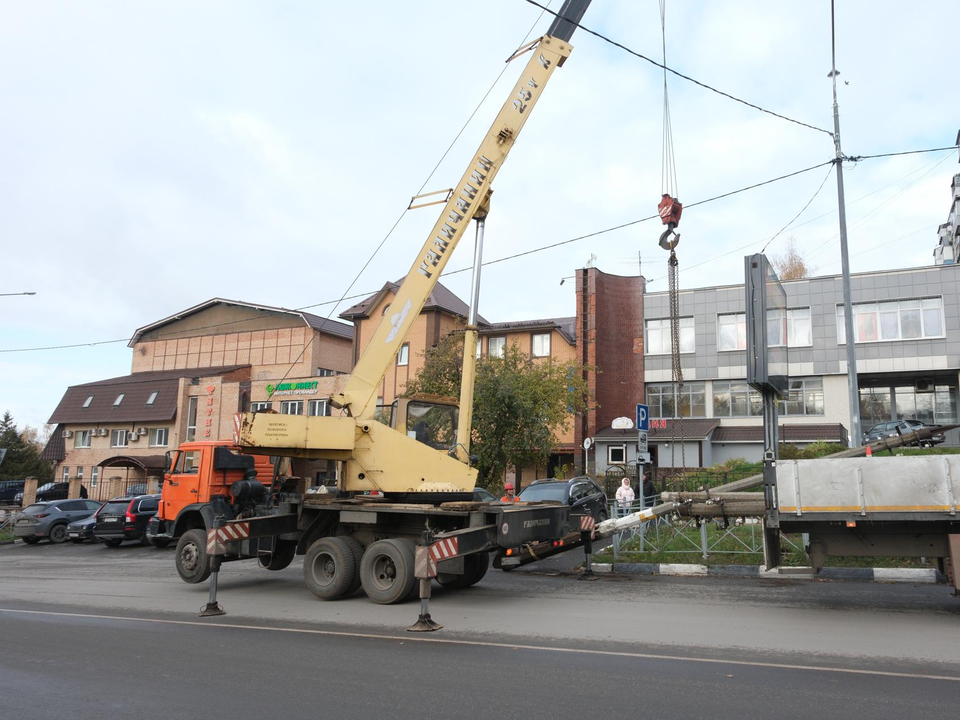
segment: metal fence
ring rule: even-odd
[[[19,507],[11,506],[0,507],[0,544],[6,543],[10,543],[14,541],[13,528],[16,521],[22,513]]]

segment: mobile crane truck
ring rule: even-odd
[[[511,60],[529,52],[528,62],[426,240],[384,318],[357,363],[343,391],[331,399],[340,416],[312,417],[259,413],[238,415],[235,447],[228,442],[183,444],[176,453],[151,535],[159,542],[177,540],[176,570],[185,582],[197,583],[209,577],[213,553],[225,560],[256,558],[270,570],[287,566],[296,554],[304,554],[304,583],[323,600],[344,597],[360,588],[377,603],[396,603],[410,597],[420,580],[421,597],[429,594],[430,577],[451,588],[471,586],[485,575],[492,555],[494,567],[508,569],[569,548],[581,538],[568,507],[554,504],[478,503],[471,500],[478,473],[469,463],[477,331],[476,323],[484,221],[493,181],[556,68],[562,66],[572,50],[569,41],[591,0],[566,0],[546,35],[520,49]],[[478,221],[470,306],[465,335],[463,378],[459,400],[423,396],[402,398],[392,404],[390,426],[377,421],[377,389],[471,220]],[[270,457],[320,459],[339,464],[336,492],[316,492],[294,477],[274,476],[268,485]],[[430,439],[421,437],[423,427],[429,429]]]

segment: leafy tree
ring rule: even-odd
[[[545,466],[556,444],[556,434],[566,430],[573,414],[585,410],[588,394],[580,368],[573,364],[534,360],[508,343],[502,358],[482,358],[478,360],[475,384],[471,454],[476,454],[481,486],[498,484],[508,466]],[[435,348],[426,353],[424,366],[407,387],[407,394],[426,393],[459,397],[462,369],[463,334],[457,333],[446,336]]]
[[[53,476],[53,468],[47,463],[39,459],[40,450],[33,439],[37,432],[30,433],[30,438],[24,437],[29,433],[19,432],[11,414],[7,410],[0,421],[0,448],[6,449],[6,455],[0,467],[0,480],[21,479],[32,476],[42,480],[50,480]]]
[[[816,267],[807,264],[797,248],[794,238],[790,237],[787,241],[784,254],[771,257],[770,261],[777,273],[778,277],[781,281],[805,278],[816,271]]]

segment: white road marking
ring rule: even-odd
[[[0,608],[0,613],[4,613],[138,622],[212,628],[225,628],[368,639],[498,648],[513,650],[519,649],[537,651],[685,662],[838,673],[875,676],[960,682],[960,677],[874,670],[740,660],[730,660],[711,658],[580,648],[559,647],[428,637],[417,635],[395,635],[297,628],[288,628],[217,622],[213,623],[196,621],[45,611]]]

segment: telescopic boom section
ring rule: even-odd
[[[355,418],[372,418],[376,411],[376,400],[381,381],[446,266],[448,260],[486,196],[487,192],[554,71],[570,55],[569,39],[591,0],[567,0],[550,30],[531,51],[530,58],[518,82],[497,116],[443,210],[388,310],[355,367],[343,391],[334,398],[335,404],[348,408]]]

